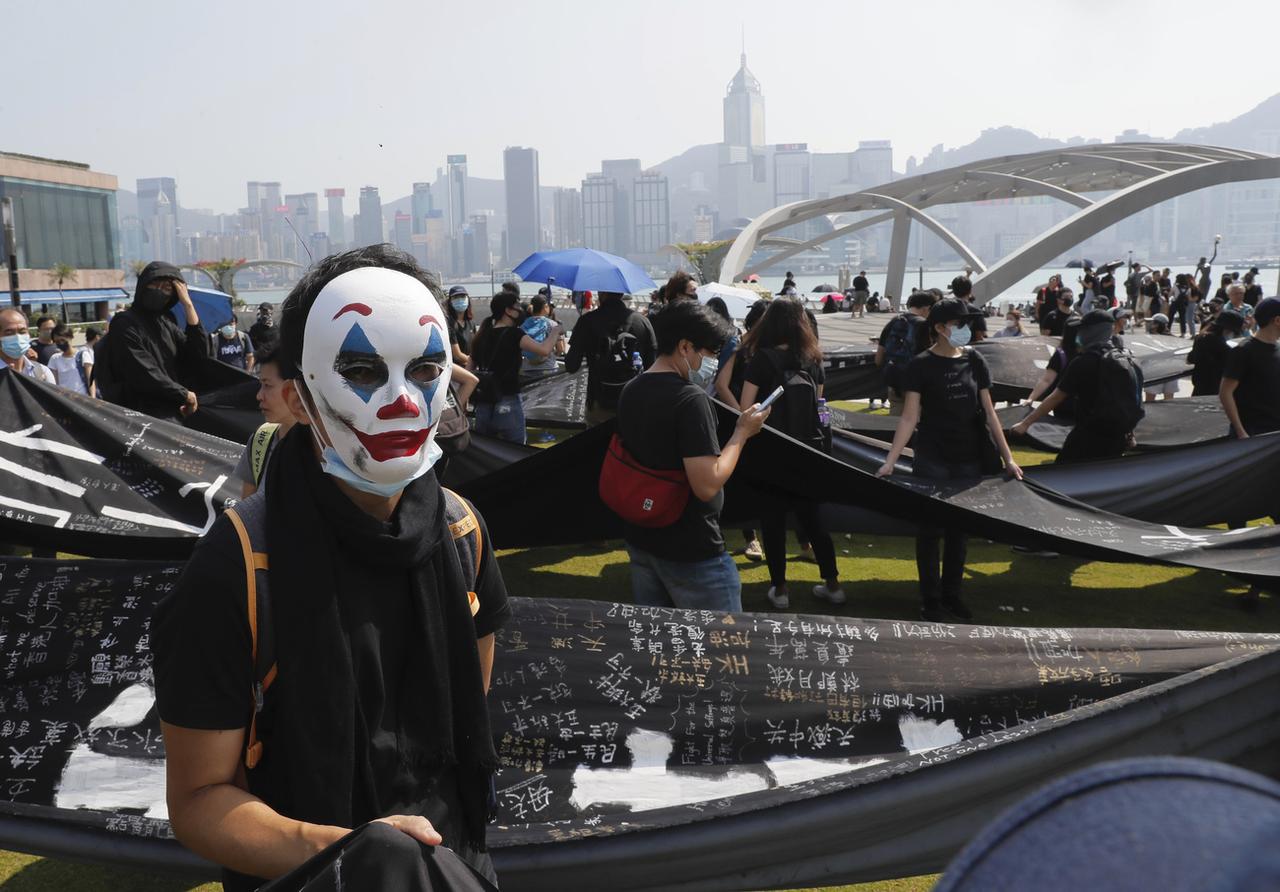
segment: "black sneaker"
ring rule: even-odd
[[[973,618],[973,614],[961,600],[958,596],[952,596],[942,598],[942,607],[949,613],[963,622],[970,622]]]

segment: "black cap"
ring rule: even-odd
[[[927,322],[931,329],[934,325],[947,323],[959,320],[967,325],[970,309],[967,303],[957,298],[952,297],[939,300],[932,305],[928,313]]]
[[[465,287],[461,285],[454,285],[448,290],[448,298],[461,297],[469,297],[469,293]]]
[[[1081,326],[1086,327],[1097,324],[1113,325],[1117,318],[1110,311],[1102,309],[1093,309],[1084,315],[1080,322]]]
[[[259,304],[258,308],[259,312],[272,312],[273,308],[272,304],[266,302]]]

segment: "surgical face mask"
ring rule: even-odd
[[[452,308],[459,313],[463,313],[470,307],[470,300],[467,298],[453,298],[450,302]]]
[[[695,369],[691,368],[689,381],[701,389],[707,389],[715,377],[718,367],[718,358],[703,356],[699,367]]]
[[[229,324],[221,327],[220,332],[223,337],[229,339],[233,337],[236,331],[235,326]]]
[[[305,325],[301,370],[307,398],[303,399],[325,472],[365,492],[391,496],[431,469],[442,453],[434,444],[439,419],[445,408],[451,370],[442,312],[426,286],[411,276],[381,267],[354,269],[335,278],[323,288],[309,312]]]
[[[21,357],[30,349],[31,339],[29,335],[25,333],[7,335],[0,338],[0,349],[9,359],[17,359]]]
[[[965,325],[952,328],[948,328],[947,337],[953,347],[962,348],[970,343],[972,332],[969,326]]]

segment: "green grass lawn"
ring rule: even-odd
[[[975,539],[970,542],[965,598],[979,623],[1000,625],[1157,628],[1252,632],[1280,630],[1280,604],[1266,595],[1256,613],[1239,609],[1246,586],[1220,573],[1186,568],[1095,562],[1066,557],[1042,558],[1013,553],[1008,546]],[[499,561],[512,595],[628,601],[630,597],[628,558],[617,541],[560,547],[500,551]],[[912,539],[899,537],[837,535],[837,562],[849,602],[833,612],[846,616],[911,619],[920,616]],[[133,872],[98,868],[0,851],[0,883],[7,892],[53,892],[57,890],[165,892],[219,888]],[[820,581],[815,563],[800,559],[793,540],[788,570],[792,612],[832,614],[832,606],[812,598],[810,587]],[[743,608],[748,611],[769,611],[767,569],[736,557],[743,582]],[[937,876],[923,876],[840,888],[845,892],[921,892],[931,887]],[[1016,460],[1028,466],[1053,459],[1049,453],[1015,449]],[[741,534],[731,530],[727,535],[730,547],[740,550]]]

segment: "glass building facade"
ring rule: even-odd
[[[108,190],[40,182],[0,176],[0,199],[9,198],[13,204],[18,266],[27,269],[47,269],[58,263],[66,263],[78,269],[119,269],[121,264],[115,192]]]

